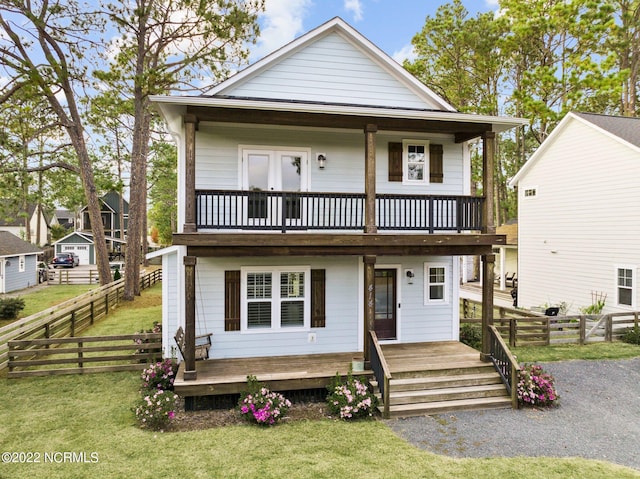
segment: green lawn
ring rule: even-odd
[[[593,343],[581,346],[576,344],[557,345],[534,347],[521,347],[512,349],[513,354],[517,357],[519,363],[548,362],[567,360],[583,359],[588,360],[611,359],[624,359],[640,357],[640,346],[626,343],[620,341],[612,342]]]
[[[640,473],[608,463],[577,459],[522,458],[454,459],[422,451],[401,440],[380,421],[349,423],[329,421],[306,421],[263,428],[248,425],[227,427],[194,432],[162,433],[143,431],[134,425],[134,416],[130,409],[137,396],[138,376],[133,373],[112,373],[107,374],[12,380],[0,379],[0,402],[3,406],[3,417],[0,423],[0,451],[39,453],[40,464],[0,463],[0,478],[148,478],[171,477],[208,478],[323,478],[346,477],[414,478],[419,477],[450,478],[527,478],[531,477],[588,479],[595,478],[639,478]],[[45,463],[44,453],[65,452],[86,453],[87,460],[98,459],[96,463]]]
[[[28,289],[23,295],[19,295],[25,300],[25,307],[19,316],[20,318],[29,316],[81,295],[98,287],[98,285],[50,285],[36,289],[31,292]]]

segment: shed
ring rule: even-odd
[[[37,255],[43,251],[30,243],[26,242],[9,232],[5,231],[0,231],[0,293],[6,293],[23,289],[38,284],[37,259]]]

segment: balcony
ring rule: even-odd
[[[198,230],[252,230],[285,232],[290,231],[330,230],[335,231],[362,231],[365,225],[365,193],[331,193],[211,190],[196,190],[196,226]],[[483,227],[483,206],[484,198],[464,196],[378,194],[375,203],[377,229],[389,231],[446,232],[480,231]]]

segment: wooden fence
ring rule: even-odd
[[[583,344],[594,342],[620,340],[627,330],[640,324],[640,312],[628,312],[593,315],[547,316],[537,313],[509,308],[497,308],[494,312],[494,325],[504,340],[508,341],[509,347],[524,346],[535,346],[572,343]],[[460,320],[462,324],[481,324],[481,318],[477,317],[479,311],[478,304],[472,300],[463,299],[463,314],[475,316],[466,316]]]
[[[124,293],[124,278],[96,289],[56,306],[22,319],[0,328],[0,371],[8,366],[8,342],[14,340],[39,339],[54,339],[75,336],[98,320],[109,314],[110,310],[117,307]],[[140,283],[141,289],[145,289],[162,280],[162,270],[155,270],[140,277]]]
[[[15,378],[69,374],[78,374],[102,372],[126,371],[143,369],[150,362],[156,361],[162,358],[162,333],[142,333],[129,335],[81,337],[68,337],[53,339],[32,339],[12,340],[8,342],[8,378]]]

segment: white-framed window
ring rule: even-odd
[[[616,269],[616,304],[619,306],[624,306],[635,307],[635,301],[634,299],[636,295],[635,278],[635,267],[627,266],[618,266]]]
[[[247,267],[241,269],[241,309],[241,332],[277,332],[299,330],[306,330],[310,328],[310,288],[311,284],[310,266],[288,266],[284,267]]]
[[[437,303],[448,303],[448,286],[450,274],[449,271],[449,265],[442,263],[425,263],[424,266],[424,283],[425,290],[424,294],[425,300],[425,305]]]
[[[25,266],[26,260],[24,255],[20,255],[18,260],[19,266],[19,272],[24,272],[25,270],[26,264]]]
[[[403,182],[411,184],[426,184],[429,180],[429,141],[419,140],[403,140],[403,169],[404,175]]]
[[[529,199],[534,198],[537,196],[537,187],[528,187],[523,190],[523,194],[525,199]]]

